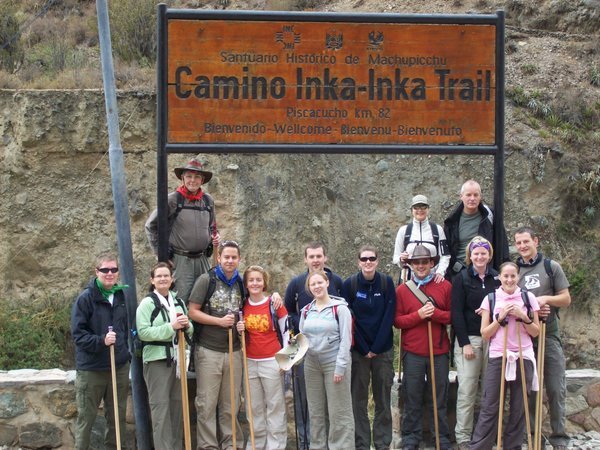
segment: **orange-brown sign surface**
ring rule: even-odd
[[[167,143],[332,144],[450,144],[493,145],[495,140],[496,50],[496,30],[494,25],[311,22],[226,20],[177,20],[168,21],[168,50]]]

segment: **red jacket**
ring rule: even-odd
[[[421,356],[429,356],[428,331],[428,321],[420,318],[418,311],[423,305],[404,283],[396,288],[396,309],[394,326],[402,330],[402,350]],[[439,284],[432,281],[420,288],[425,295],[433,298],[436,308],[431,319],[432,327],[433,353],[437,355],[448,353],[450,346],[446,327],[451,321],[451,284],[445,280]]]

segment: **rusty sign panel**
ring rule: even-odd
[[[468,145],[495,145],[496,134],[497,34],[493,24],[343,22],[289,20],[282,16],[280,20],[200,19],[170,19],[166,27],[166,144],[309,144]]]

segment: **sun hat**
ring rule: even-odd
[[[204,183],[207,183],[212,177],[212,172],[207,171],[203,170],[203,166],[201,162],[196,158],[192,158],[186,165],[182,167],[178,167],[173,170],[178,179],[182,179],[183,173],[186,171],[192,171],[199,172],[204,178]]]

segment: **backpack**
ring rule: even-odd
[[[201,306],[201,310],[207,314],[212,315],[212,311],[210,303],[210,299],[214,293],[216,289],[216,278],[215,269],[211,268],[208,272],[209,278],[209,282],[204,301]],[[193,341],[198,343],[200,336],[200,331],[203,325],[193,321],[194,330],[193,337]],[[245,292],[242,280],[239,276],[236,283],[240,292],[240,298],[243,300],[245,297]],[[239,305],[239,309],[242,309],[243,305]]]
[[[136,356],[142,357],[143,348],[148,345],[161,346],[165,347],[166,354],[167,366],[170,367],[172,362],[172,357],[171,352],[172,342],[160,341],[142,341],[139,337],[136,327],[134,327],[131,331],[133,338],[133,344]],[[160,314],[164,321],[168,321],[167,310],[158,297],[153,291],[148,295],[153,301],[155,306],[150,317],[150,325],[152,326],[154,321],[160,312]],[[179,298],[175,298],[175,306],[179,306],[184,311],[186,310],[183,301]],[[188,343],[190,343],[188,335],[184,333],[185,338]]]
[[[353,301],[356,300],[355,296],[358,286],[358,273],[354,273],[350,278],[351,286],[351,295],[353,295]],[[381,284],[381,290],[384,294],[387,290],[387,276],[383,274],[380,274]]]
[[[529,298],[528,291],[522,288],[521,292],[521,296],[524,304],[527,310],[527,316],[533,321],[533,315]],[[492,292],[487,295],[490,310],[490,314],[493,315],[494,310],[495,306],[495,292]]]
[[[437,225],[429,220],[429,224],[432,232],[433,242],[429,241],[414,241],[420,244],[424,242],[426,243],[433,244],[433,245],[437,252],[439,248],[439,232],[438,225]],[[414,222],[410,222],[407,226],[405,231],[404,240],[404,249],[406,250],[407,246],[411,241],[410,240],[412,233]]]
[[[355,347],[354,346],[354,341],[355,321],[354,314],[350,308],[348,307],[351,315],[351,348]],[[338,305],[333,305],[332,308],[333,313],[339,328],[339,324]],[[315,301],[314,299],[310,304],[303,308],[303,316],[305,320],[309,310],[311,306]],[[337,299],[343,299],[343,298],[335,296],[331,296]],[[347,301],[345,306],[348,306]]]
[[[169,231],[169,235],[172,226],[182,209],[189,209],[201,212],[203,211],[207,211],[211,213],[214,207],[214,203],[211,197],[204,193],[202,197],[203,199],[203,206],[195,206],[185,205],[185,197],[178,191],[176,191],[176,208],[173,214],[169,217],[168,221]],[[213,253],[213,246],[212,239],[205,252],[205,256],[210,257]],[[209,220],[209,235],[212,235],[211,225]]]
[[[273,328],[277,335],[277,337],[281,347],[282,349],[284,346],[284,341],[282,333],[280,328],[278,324],[279,319],[277,316],[271,297],[269,297],[269,309],[270,311]]]

